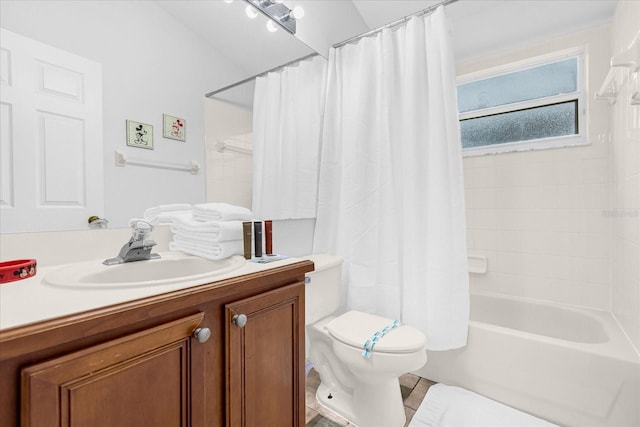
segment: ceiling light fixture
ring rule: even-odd
[[[266,27],[269,32],[275,32],[278,30],[278,26],[271,20],[268,20],[266,24]]]
[[[300,19],[304,16],[304,11],[301,6],[296,6],[293,10],[284,5],[282,0],[244,0],[248,5],[246,11],[248,16],[253,17],[249,14],[249,10],[257,15],[258,11],[270,19],[267,27],[270,32],[277,30],[277,25],[283,28],[291,34],[296,34],[296,21]]]
[[[300,6],[295,6],[291,12],[290,10],[290,14],[297,20],[299,20],[303,18],[305,14],[304,11],[304,9]]]
[[[245,12],[248,18],[253,19],[254,19],[258,16],[258,12],[252,5],[248,5],[245,10]]]

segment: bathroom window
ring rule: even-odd
[[[580,50],[572,50],[534,58],[463,76],[458,79],[458,105],[463,151],[465,156],[586,144],[584,136],[585,109],[583,103],[583,56]]]

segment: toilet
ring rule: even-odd
[[[335,412],[356,426],[365,427],[402,427],[406,421],[398,377],[406,373],[421,368],[427,361],[425,334],[410,326],[399,324],[392,319],[357,311],[350,311],[340,315],[334,314],[341,304],[341,257],[324,254],[315,254],[305,258],[314,262],[315,270],[307,274],[305,293],[305,320],[308,343],[308,358],[320,376],[321,382],[317,390],[316,397],[320,404]],[[377,331],[379,336],[377,342],[371,347],[372,339]],[[365,344],[367,340],[370,353],[365,357]]]

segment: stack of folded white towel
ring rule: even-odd
[[[174,218],[184,216],[191,216],[193,211],[193,206],[190,204],[166,204],[146,209],[143,216],[144,220],[154,225],[161,224],[171,224]]]
[[[243,241],[243,232],[242,221],[252,221],[253,215],[249,209],[224,203],[207,203],[194,206],[189,212],[172,216],[171,228],[173,234],[173,240],[170,244],[170,250],[179,251],[209,259],[218,260],[227,258],[234,255],[242,255],[244,250]]]

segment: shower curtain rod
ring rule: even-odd
[[[353,37],[344,41],[334,44],[332,48],[338,48],[357,41],[363,38],[379,33],[385,29],[392,28],[405,23],[412,18],[422,16],[430,13],[436,10],[438,7],[447,5],[459,1],[457,0],[443,0],[439,2],[426,8],[397,20],[388,24]]]
[[[374,29],[333,45],[332,48],[338,48],[357,41],[361,39],[378,33],[388,28],[393,28],[406,22],[413,17],[422,16],[432,12],[441,6],[445,6],[458,1],[459,0],[443,0],[438,3],[421,10],[415,13],[402,18],[378,28]],[[217,94],[249,82],[255,79],[302,61],[320,55],[316,52],[291,61],[255,75],[213,91],[206,94],[205,97],[212,97]]]
[[[257,78],[279,70],[286,67],[297,63],[316,56],[319,54],[317,53],[312,53],[307,55],[286,63],[270,69],[266,71],[260,73],[224,87],[213,91],[206,94],[205,97],[211,97],[219,93],[224,91],[241,85],[249,82]]]

